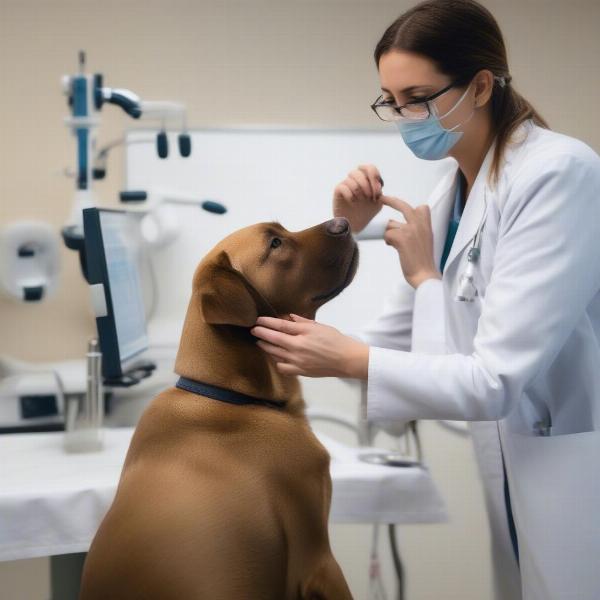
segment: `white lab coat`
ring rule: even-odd
[[[491,528],[497,599],[518,600],[521,585],[523,600],[598,600],[600,593],[600,157],[583,142],[526,122],[519,127],[513,144],[509,145],[496,187],[487,182],[494,146],[488,152],[469,195],[441,280],[429,279],[414,290],[404,280],[386,300],[383,312],[357,335],[370,345],[368,373],[366,417],[371,421],[437,419],[469,421],[483,483]],[[441,180],[430,199],[436,265],[440,261],[452,208],[458,168],[455,161],[449,160],[449,173]],[[466,267],[467,252],[485,213],[480,259],[473,275],[479,294],[472,303],[455,301],[457,281]],[[509,537],[504,500],[501,447],[504,453],[520,553],[520,578]],[[540,436],[540,424],[551,427],[551,436]]]

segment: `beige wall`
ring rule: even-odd
[[[266,123],[335,127],[368,127],[379,126],[368,106],[378,93],[378,80],[371,53],[386,25],[414,2],[374,0],[295,0],[220,2],[204,0],[77,0],[0,0],[0,225],[22,218],[44,219],[60,228],[67,216],[73,193],[73,183],[59,174],[64,167],[73,165],[75,145],[62,120],[67,113],[59,82],[61,74],[74,73],[77,49],[87,49],[90,69],[103,72],[108,85],[129,87],[147,99],[179,99],[188,105],[193,126],[219,126]],[[600,152],[600,121],[598,115],[600,36],[600,1],[489,0],[484,3],[495,13],[506,36],[513,82],[545,115],[553,128],[580,138]],[[450,598],[481,600],[488,598],[489,566],[485,558],[487,534],[469,442],[441,433],[428,424],[425,439],[433,471],[449,503],[454,521],[451,525],[404,529],[412,599]],[[94,330],[85,289],[74,254],[64,250],[61,288],[53,299],[39,306],[24,306],[0,298],[0,352],[27,359],[55,359],[80,356],[89,333]],[[0,565],[0,580],[17,579],[22,598],[39,598],[46,586],[44,562],[32,561],[30,570],[23,566]],[[357,544],[356,555],[364,556],[368,536],[348,530],[334,541],[346,567],[356,564],[362,570],[365,562],[351,557],[353,542]],[[113,203],[121,182],[121,153],[111,158],[111,177],[96,188],[104,203]],[[114,138],[129,123],[115,108],[104,109],[100,141]]]
[[[14,219],[41,218],[60,228],[65,221],[72,199],[73,183],[59,174],[62,168],[74,164],[74,142],[62,121],[67,112],[59,84],[60,75],[74,72],[77,49],[87,49],[90,69],[103,72],[108,85],[129,87],[147,99],[179,99],[188,105],[193,126],[269,123],[335,127],[378,125],[368,106],[377,94],[378,80],[371,53],[385,26],[413,2],[376,0],[346,1],[319,0],[218,2],[203,0],[76,0],[0,0],[0,225]],[[597,116],[600,44],[600,3],[596,1],[532,0],[489,0],[485,3],[496,14],[507,40],[514,82],[539,108],[555,129],[579,137],[600,151],[600,121]],[[79,356],[92,325],[86,293],[74,253],[64,251],[61,291],[44,305],[24,306],[0,299],[0,351],[33,360]],[[111,161],[111,177],[96,188],[104,203],[113,202],[120,183],[120,154],[116,152]],[[116,108],[105,108],[100,140],[112,139],[128,122]]]

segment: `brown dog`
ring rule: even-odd
[[[258,347],[249,331],[259,315],[286,317],[292,312],[313,319],[319,307],[342,291],[355,276],[359,251],[345,219],[338,218],[293,234],[277,223],[260,223],[232,233],[207,254],[195,272],[192,291],[174,371],[185,378],[242,393],[271,403],[238,405],[175,387],[158,394],[142,415],[131,442],[113,504],[100,525],[84,565],[80,600],[304,600],[350,600],[352,596],[329,546],[328,522],[331,494],[328,453],[313,434],[304,415],[304,403],[298,378],[279,373],[270,357]]]

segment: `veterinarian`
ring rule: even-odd
[[[357,336],[348,336],[327,325],[292,314],[291,320],[260,317],[252,331],[281,372],[315,377],[334,376],[362,379],[367,387],[367,418],[372,421],[430,419],[467,420],[470,426],[484,486],[491,527],[496,598],[538,600],[590,599],[600,598],[600,168],[600,157],[583,142],[550,130],[541,116],[513,85],[502,35],[493,16],[478,3],[467,0],[432,0],[413,7],[388,27],[374,51],[383,94],[371,106],[380,118],[394,123],[408,147],[422,160],[436,160],[451,156],[456,161],[426,203],[414,208],[401,199],[382,195],[382,176],[374,165],[361,165],[334,189],[333,214],[348,218],[355,233],[364,228],[385,203],[400,211],[405,221],[389,220],[384,241],[398,251],[404,280],[387,300],[383,313]]]

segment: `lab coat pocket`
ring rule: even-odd
[[[505,446],[511,493],[518,536],[525,600],[597,600],[600,596],[600,520],[598,513],[600,506],[600,431],[585,432],[552,436],[531,436],[507,432]]]

